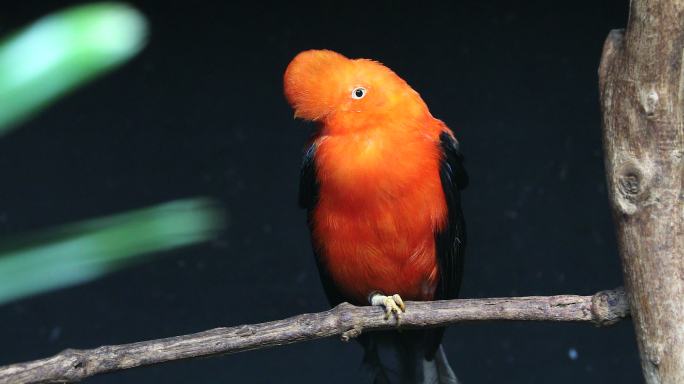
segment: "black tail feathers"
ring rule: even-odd
[[[383,332],[366,335],[362,343],[365,349],[364,363],[369,370],[372,378],[371,382],[375,384],[458,384],[458,381],[446,358],[444,351],[441,345],[431,351],[425,350],[429,345],[424,342],[425,337],[423,332],[408,331],[403,333],[391,332]]]

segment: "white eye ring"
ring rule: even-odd
[[[367,91],[364,87],[357,87],[353,89],[351,93],[351,97],[354,99],[360,99],[364,97],[366,95]]]

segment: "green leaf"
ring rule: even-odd
[[[148,208],[62,226],[36,234],[11,239],[0,244],[0,304],[38,293],[91,280],[140,259],[139,256],[205,241],[215,236],[222,226],[221,216],[217,205],[209,200],[200,198],[175,201]]]
[[[74,7],[46,16],[14,34],[0,43],[0,135],[6,133],[19,123],[67,92],[99,74],[118,66],[136,54],[143,47],[147,32],[147,24],[143,16],[136,10],[126,5],[117,3],[96,3]]]

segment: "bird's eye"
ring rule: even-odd
[[[366,94],[366,89],[362,87],[358,87],[353,89],[351,95],[353,99],[359,99],[363,98]]]

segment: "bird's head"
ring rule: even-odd
[[[338,53],[328,50],[308,50],[298,54],[287,67],[284,77],[284,89],[286,98],[295,111],[295,116],[309,121],[324,122],[334,119],[343,119],[346,125],[352,126],[361,121],[396,114],[423,113],[427,112],[427,108],[418,94],[403,80],[387,67],[375,61],[364,59],[350,59]]]

